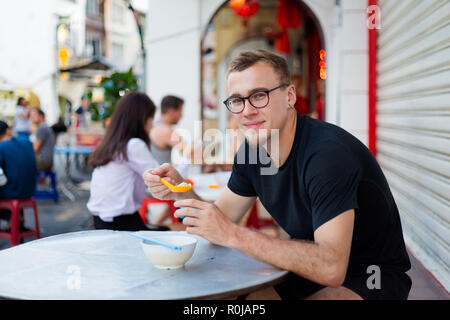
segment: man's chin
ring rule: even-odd
[[[268,139],[269,138],[265,136],[245,135],[247,142],[250,146],[254,147],[262,145],[265,145]]]

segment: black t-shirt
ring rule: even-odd
[[[277,223],[294,239],[314,240],[314,231],[323,224],[349,209],[355,209],[355,218],[350,257],[347,274],[359,275],[366,274],[368,265],[377,265],[381,270],[385,268],[389,270],[406,271],[410,269],[410,261],[405,247],[398,210],[383,172],[371,152],[356,138],[344,130],[334,125],[302,115],[298,115],[294,142],[288,158],[275,174],[267,174],[269,168],[276,168],[263,148],[250,147],[246,141],[241,146],[235,158],[232,172],[228,185],[229,189],[238,195],[250,197],[258,196],[261,202]],[[256,161],[252,161],[252,152],[256,153]],[[236,159],[243,159],[245,151],[245,163]]]

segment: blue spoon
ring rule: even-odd
[[[186,217],[184,216],[179,217],[180,220],[182,220]],[[175,210],[181,209],[179,208]],[[196,209],[197,211],[197,208],[193,208]]]
[[[179,246],[172,245],[167,243],[161,242],[160,241],[144,237],[137,234],[132,233],[128,233],[128,235],[132,236],[139,239],[149,242],[163,246],[170,249],[177,250],[181,250],[183,249]]]

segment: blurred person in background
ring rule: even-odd
[[[89,159],[89,163],[94,169],[91,182],[91,193],[87,206],[93,216],[95,229],[105,229],[127,231],[149,230],[166,231],[169,227],[145,225],[138,212],[145,195],[146,187],[141,177],[148,168],[160,166],[150,150],[150,133],[156,108],[153,102],[145,93],[137,92],[130,92],[121,98],[118,102],[104,137]]]
[[[63,118],[60,116],[59,115],[58,121],[54,124],[51,127],[52,130],[54,134],[55,144],[57,144],[58,137],[60,133],[62,133],[67,132],[67,128],[68,129],[64,122]]]
[[[30,134],[30,123],[29,119],[30,115],[27,100],[23,97],[18,98],[15,114],[14,127],[14,131],[16,135],[20,135],[28,137]]]
[[[17,199],[26,199],[32,197],[36,186],[36,165],[32,143],[26,138],[21,136],[16,138],[12,136],[11,130],[6,122],[0,120],[0,168],[2,168],[6,181],[4,185],[0,186],[0,200]],[[0,220],[4,220],[8,221],[6,227],[1,231],[6,232],[10,232],[10,210],[4,209],[0,209]],[[20,217],[20,230],[24,231],[28,230],[24,226],[23,210],[21,210]]]
[[[175,96],[168,95],[163,98],[161,104],[161,115],[160,119],[156,120],[150,133],[152,153],[155,158],[160,164],[165,163],[171,163],[172,148],[178,145],[182,140],[180,136],[175,131],[173,127],[178,123],[182,116],[184,100]]]
[[[178,164],[177,169],[183,177],[186,177],[188,173],[188,163],[191,162],[192,155],[188,155],[188,159],[183,157],[186,155],[194,152],[193,146],[190,145],[182,140],[173,127],[179,122],[183,114],[184,99],[173,95],[165,95],[161,102],[161,114],[160,119],[156,120],[150,133],[151,141],[151,147],[152,153],[159,164],[168,163],[172,163],[172,149],[177,147],[182,155],[182,163]],[[156,224],[162,224],[169,216],[169,207],[156,221]]]
[[[33,124],[37,126],[37,130],[35,136],[33,144],[33,148],[35,152],[36,163],[37,165],[37,170],[41,172],[47,171],[51,171],[53,166],[53,158],[55,142],[55,138],[54,133],[50,127],[48,127],[45,121],[45,113],[41,109],[37,108],[32,108],[30,112],[30,119]]]
[[[83,96],[82,99],[81,104],[75,111],[75,116],[76,120],[75,127],[78,128],[85,125],[85,116],[86,114],[89,110],[89,101],[86,96]]]

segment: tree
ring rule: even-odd
[[[115,72],[108,77],[103,78],[100,83],[100,85],[104,90],[104,100],[101,102],[96,102],[92,101],[93,94],[91,89],[86,95],[90,102],[90,107],[91,119],[94,121],[102,121],[111,117],[113,113],[118,100],[128,92],[136,91],[138,87],[137,77],[133,73],[132,67],[126,72]]]

